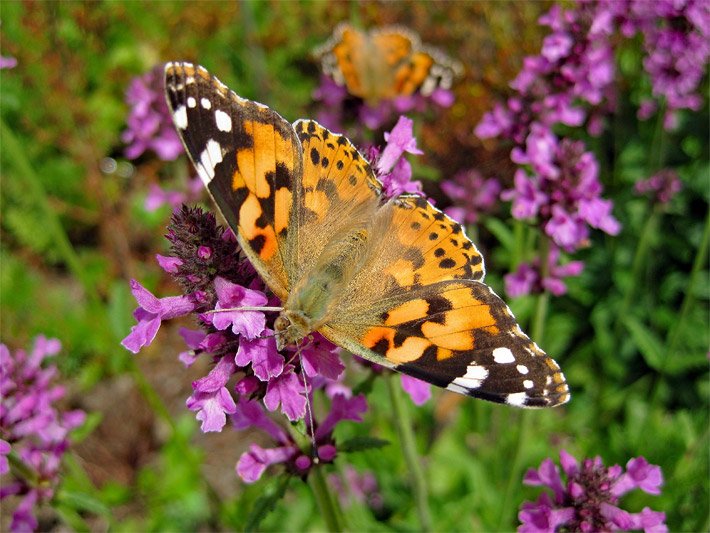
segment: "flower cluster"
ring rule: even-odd
[[[530,469],[523,478],[526,485],[549,487],[553,493],[542,493],[536,502],[524,502],[518,515],[521,523],[518,531],[522,533],[551,532],[561,530],[589,532],[596,531],[625,531],[642,529],[648,533],[661,533],[667,531],[664,513],[654,511],[647,507],[638,513],[629,513],[618,506],[620,497],[637,488],[649,494],[658,495],[663,481],[661,467],[650,464],[642,457],[632,459],[627,462],[626,471],[620,466],[605,467],[600,457],[584,460],[580,465],[575,458],[563,450],[560,454],[560,462],[567,481],[561,477],[559,469],[551,459],[544,460],[538,470]]]
[[[153,150],[161,160],[168,161],[175,160],[184,150],[181,142],[172,124],[172,120],[164,97],[163,65],[158,65],[146,74],[133,78],[126,92],[126,101],[130,107],[130,111],[127,121],[128,129],[123,132],[122,141],[128,145],[124,155],[129,159],[135,159],[139,157],[147,150]]]
[[[0,474],[12,473],[12,480],[4,481],[0,494],[0,499],[13,496],[21,499],[13,514],[11,531],[28,531],[37,529],[38,523],[33,511],[35,507],[51,499],[60,480],[61,460],[70,444],[69,431],[85,422],[85,412],[77,410],[62,413],[55,404],[65,396],[65,387],[52,384],[57,375],[57,367],[43,362],[60,352],[61,346],[58,340],[40,336],[35,339],[33,350],[29,353],[20,349],[12,355],[6,345],[0,343],[0,393],[2,400],[0,407]],[[8,461],[8,455],[12,460],[12,469]]]
[[[506,292],[511,297],[517,297],[529,294],[537,294],[547,291],[556,296],[564,295],[568,290],[563,278],[574,276],[578,276],[584,268],[584,263],[580,261],[574,261],[564,264],[559,263],[559,248],[553,247],[548,254],[548,266],[545,276],[541,267],[539,258],[535,258],[531,263],[522,263],[515,272],[506,275],[504,279]]]
[[[453,205],[445,209],[446,214],[452,218],[465,224],[477,224],[481,215],[492,212],[497,205],[502,186],[496,178],[485,178],[475,169],[460,171],[452,179],[441,182],[441,190],[452,200]]]
[[[626,2],[608,2],[619,24],[622,32],[628,38],[639,32],[643,35],[646,54],[643,60],[643,65],[650,78],[653,96],[665,102],[664,125],[666,129],[673,129],[677,123],[677,111],[684,109],[698,111],[702,105],[703,97],[696,92],[703,78],[710,53],[710,6],[704,0],[658,0],[650,3],[644,0],[630,0]],[[658,109],[656,100],[646,98],[640,105],[639,118],[646,119]]]
[[[204,190],[204,184],[198,177],[188,180],[185,190],[176,190],[166,189],[154,183],[150,184],[148,193],[146,197],[144,206],[147,212],[151,212],[155,211],[164,205],[168,205],[173,209],[177,209],[183,204],[195,202],[202,197]]]
[[[379,491],[378,483],[373,473],[369,471],[361,473],[350,465],[346,465],[341,476],[337,474],[331,474],[328,478],[330,484],[339,496],[340,502],[343,507],[348,507],[354,501],[361,504],[365,504],[374,511],[380,511],[384,506],[383,498]]]
[[[390,132],[385,132],[384,136],[386,144],[382,151],[377,147],[371,147],[368,152],[368,158],[373,164],[374,170],[383,187],[383,193],[386,198],[393,198],[404,193],[422,194],[422,184],[418,181],[412,181],[412,166],[404,156],[405,152],[416,155],[424,154],[421,150],[417,148],[417,141],[413,134],[413,121],[405,116],[400,116],[396,124]]]
[[[647,195],[653,198],[653,201],[659,204],[667,204],[682,188],[682,184],[678,176],[677,172],[671,169],[664,169],[646,180],[641,180],[635,183],[634,187],[637,194],[642,195]]]

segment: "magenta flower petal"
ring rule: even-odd
[[[281,375],[269,381],[264,399],[264,403],[269,411],[274,411],[281,405],[282,412],[292,421],[301,419],[305,416],[306,408],[306,399],[303,394],[304,392],[304,384],[294,372],[294,367],[291,365],[286,365]]]
[[[660,494],[660,488],[663,483],[663,477],[662,472],[659,466],[649,464],[644,457],[630,459],[626,466],[626,473],[622,474],[613,487],[611,492],[617,496],[620,496],[630,491],[638,488],[649,494],[657,495]]]
[[[283,447],[268,449],[264,449],[255,444],[251,444],[249,451],[242,454],[236,466],[237,475],[246,483],[253,483],[259,479],[269,465],[286,462],[294,456],[295,452],[294,448],[290,447]]]
[[[345,366],[338,355],[339,348],[319,335],[308,345],[302,349],[301,353],[303,369],[308,377],[314,377],[317,375],[333,380],[337,380],[345,370]]]
[[[420,406],[427,402],[431,397],[431,385],[425,382],[407,375],[403,374],[400,377],[403,390],[408,394],[415,405]]]
[[[212,318],[212,323],[217,329],[224,330],[231,326],[233,333],[244,336],[249,339],[255,339],[265,330],[266,320],[264,313],[260,311],[243,311],[228,311],[215,313]],[[216,310],[244,307],[252,307],[265,306],[269,299],[260,291],[252,290],[230,282],[218,276],[214,282],[215,289],[218,299]]]
[[[340,395],[335,395],[332,400],[331,411],[318,427],[315,433],[316,440],[322,440],[326,435],[330,434],[337,423],[343,420],[347,420],[361,422],[363,413],[367,410],[367,403],[364,396],[360,395],[350,398]]]
[[[235,410],[231,417],[235,428],[240,430],[252,427],[256,427],[261,429],[267,433],[277,442],[284,444],[288,443],[288,434],[267,416],[259,402],[247,400],[240,398]]]
[[[385,174],[390,172],[396,163],[402,156],[406,152],[413,154],[422,154],[423,152],[416,147],[416,139],[413,135],[413,121],[405,116],[400,116],[397,123],[391,132],[385,133],[384,137],[387,143],[381,155],[377,164],[377,169],[380,174]]]
[[[279,376],[283,371],[285,362],[283,356],[277,351],[276,346],[275,338],[272,336],[250,340],[246,338],[241,339],[238,350],[235,357],[235,361],[238,366],[243,367],[251,363],[253,371],[256,377],[263,381],[268,381],[272,378]]]

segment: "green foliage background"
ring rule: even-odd
[[[436,196],[436,181],[453,171],[441,162],[506,170],[505,150],[492,152],[473,138],[472,129],[517,72],[524,56],[538,51],[544,31],[534,22],[549,4],[506,2],[448,3],[249,2],[239,3],[126,2],[78,3],[4,1],[0,5],[2,54],[18,58],[16,69],[0,71],[0,164],[2,209],[0,259],[0,339],[12,348],[27,346],[36,333],[60,338],[64,347],[59,365],[72,390],[69,403],[93,413],[67,461],[64,483],[42,527],[58,527],[58,520],[74,529],[153,530],[321,530],[325,528],[307,483],[270,474],[251,487],[241,483],[232,470],[239,453],[260,436],[226,431],[221,435],[199,435],[198,424],[183,405],[196,374],[185,371],[174,356],[182,349],[176,326],[163,328],[153,346],[134,358],[118,344],[133,324],[128,278],[138,278],[159,296],[177,293],[152,260],[166,245],[161,237],[170,212],[146,213],[142,207],[148,184],[185,178],[184,162],[164,166],[146,155],[125,175],[100,171],[105,156],[123,162],[121,137],[127,113],[123,95],[131,78],[166,60],[187,59],[203,64],[242,95],[266,103],[291,120],[312,114],[319,71],[309,54],[342,19],[369,26],[396,22],[408,25],[467,64],[467,76],[457,89],[457,103],[440,119],[428,118],[421,127],[419,144],[429,156],[414,172],[432,177],[426,188]],[[590,247],[576,255],[587,264],[583,275],[569,281],[569,295],[551,301],[540,344],[562,364],[574,394],[571,403],[560,410],[524,412],[436,393],[433,401],[420,409],[408,404],[425,469],[435,530],[510,530],[516,526],[518,505],[540,493],[521,485],[523,472],[565,448],[578,458],[600,455],[608,466],[641,455],[662,467],[666,482],[660,497],[632,493],[623,507],[635,512],[646,506],[666,512],[671,531],[710,530],[708,478],[708,170],[708,111],[683,115],[679,131],[667,134],[653,121],[637,123],[635,109],[647,86],[640,68],[640,43],[630,43],[619,54],[620,73],[628,80],[608,135],[587,142],[601,160],[606,196],[613,198],[624,231],[616,238],[595,234]],[[388,440],[391,445],[340,456],[332,470],[341,472],[347,462],[376,474],[386,506],[378,514],[359,503],[343,509],[351,530],[417,530],[417,514],[383,378],[373,382],[366,422],[339,428],[338,439],[366,435]],[[502,294],[502,276],[532,253],[533,229],[503,214],[474,229],[487,256],[488,281]],[[678,170],[685,188],[666,209],[657,208],[633,194],[633,183],[668,165]],[[531,296],[511,303],[523,325],[534,317],[535,302]],[[354,368],[347,370],[353,382],[366,378]]]

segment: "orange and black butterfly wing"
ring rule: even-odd
[[[569,390],[558,364],[524,334],[507,305],[483,282],[484,272],[482,257],[459,225],[424,199],[411,196],[403,196],[382,206],[375,217],[371,246],[360,270],[339,299],[320,333],[334,342],[361,356],[441,387],[478,398],[521,407],[546,407],[565,403],[569,398]]]
[[[294,206],[303,166],[301,145],[291,124],[266,106],[241,98],[200,66],[175,62],[165,66],[165,83],[167,99],[176,128],[200,177],[236,236],[245,253],[271,290],[283,300],[287,295],[289,287],[288,246],[296,237],[289,234],[295,214]]]

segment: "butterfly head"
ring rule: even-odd
[[[281,350],[286,347],[298,345],[307,335],[313,331],[310,321],[302,312],[284,309],[276,319],[274,323],[274,328],[276,336],[277,349]]]

